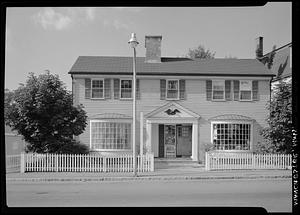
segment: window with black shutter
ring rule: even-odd
[[[165,100],[166,96],[166,80],[165,79],[161,79],[160,82],[160,98],[161,100]]]
[[[120,79],[114,79],[114,99],[119,99],[120,95],[119,96],[120,86]]]
[[[252,97],[253,101],[258,101],[259,99],[259,91],[258,82],[257,80],[253,80],[252,83]]]
[[[206,80],[206,99],[209,101],[213,100],[212,99],[212,80]]]
[[[91,79],[90,78],[86,78],[85,81],[85,99],[90,99],[91,95]]]

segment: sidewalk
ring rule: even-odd
[[[133,175],[133,173],[114,173],[80,172],[39,172],[17,173],[10,173],[6,174],[6,182],[35,181],[80,181],[117,181],[140,180],[186,180],[221,179],[275,179],[292,178],[292,170],[237,170],[215,171],[206,171],[200,168],[186,168],[182,169],[176,168],[170,169],[157,169],[153,172],[138,173],[136,178]]]

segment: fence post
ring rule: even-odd
[[[56,172],[58,172],[58,164],[59,154],[56,154],[55,159],[56,159],[55,162],[56,168]]]
[[[103,162],[104,160],[103,164],[103,168],[104,166],[103,171],[106,172],[107,172],[106,167],[107,169],[107,164],[106,160],[107,162],[106,157],[105,155]]]
[[[20,173],[25,173],[25,167],[26,163],[25,165],[26,160],[25,162],[25,156],[24,152],[22,152],[20,158]]]
[[[154,170],[154,154],[150,154],[150,158],[151,172],[155,171]]]
[[[208,152],[205,152],[205,168],[208,172],[209,168],[209,161]]]

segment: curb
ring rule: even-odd
[[[88,178],[7,178],[6,181],[9,182],[22,182],[20,181],[27,182],[90,182],[111,181],[157,181],[161,180],[165,181],[170,180],[197,180],[218,179],[279,179],[292,178],[292,176],[288,175],[276,175],[272,176],[186,176],[164,177],[151,177],[147,176],[129,177],[110,177]]]

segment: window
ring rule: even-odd
[[[100,99],[104,98],[104,88],[103,79],[93,79],[91,83],[92,87],[91,88],[92,92],[91,97],[96,99]]]
[[[212,83],[212,100],[224,100],[225,98],[225,81],[223,80],[213,80]]]
[[[213,141],[214,149],[219,150],[250,150],[251,130],[251,124],[243,123],[213,123],[212,126],[212,137]]]
[[[179,99],[179,80],[167,80],[167,86],[166,90],[167,94],[166,92],[167,97],[165,98],[170,99],[177,99],[175,100]]]
[[[132,80],[121,80],[120,83],[121,87],[120,85],[120,93],[121,97],[119,98],[132,98]]]
[[[130,149],[131,147],[130,142],[131,144],[131,124],[129,123],[118,122],[96,121],[91,121],[91,148],[94,149],[110,149],[108,150],[115,149]]]
[[[240,80],[240,100],[243,101],[248,101],[252,100],[252,81],[250,80]]]

